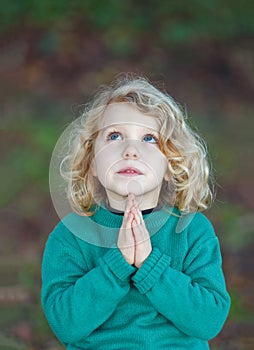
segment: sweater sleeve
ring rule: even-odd
[[[213,236],[196,242],[190,250],[185,259],[182,273],[174,269],[170,265],[171,258],[161,252],[158,248],[154,248],[152,252],[141,267],[132,278],[135,286],[141,294],[145,294],[155,309],[170,321],[181,331],[187,335],[205,340],[209,340],[216,336],[221,329],[225,321],[229,311],[230,299],[226,289],[222,268],[222,262],[218,238],[214,235]]]
[[[55,238],[49,237],[44,254],[42,266],[42,294],[41,292],[42,305],[47,319],[52,329],[61,342],[65,345],[84,339],[107,320],[112,314],[123,297],[128,293],[130,286],[130,275],[134,273],[136,269],[125,261],[118,249],[109,249],[103,257],[99,258],[98,266],[88,271],[83,255],[79,249],[65,245],[59,240]]]

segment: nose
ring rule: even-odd
[[[139,159],[140,155],[138,149],[134,145],[129,143],[124,150],[123,155],[124,159]]]

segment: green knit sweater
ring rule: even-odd
[[[101,350],[126,349],[159,350],[164,349],[179,350],[185,349],[198,350],[209,349],[208,340],[216,336],[221,329],[229,312],[230,300],[226,287],[221,266],[222,262],[218,240],[208,219],[200,212],[188,218],[184,225],[179,217],[162,209],[144,216],[147,228],[151,234],[152,252],[139,269],[128,264],[115,244],[122,221],[122,216],[114,214],[103,208],[99,208],[93,217],[81,217],[73,213],[58,224],[47,241],[42,264],[42,303],[46,317],[53,331],[67,349],[86,349]],[[93,244],[89,243],[94,236],[97,241]],[[103,237],[103,227],[106,233]],[[112,247],[107,247],[109,241]]]

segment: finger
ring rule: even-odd
[[[134,246],[134,239],[132,229],[133,214],[130,214],[127,219],[125,226],[122,226],[119,231],[118,242],[118,247],[123,248],[121,249],[133,246]]]
[[[132,236],[132,224],[133,218],[134,218],[132,213],[129,213],[126,217],[124,221],[123,219],[122,225],[120,229],[120,235],[126,239],[130,236],[130,232]]]
[[[135,200],[135,195],[133,193],[129,193],[128,196],[128,197],[131,201]]]
[[[138,225],[140,225],[141,222],[140,217],[139,215],[136,207],[133,207],[132,209],[131,207],[131,211],[134,217],[134,221],[135,220],[133,223],[133,224]]]
[[[128,197],[127,196],[125,211],[126,213],[126,211],[129,212],[132,205],[132,200]]]
[[[128,207],[129,208],[133,206],[134,196],[131,192],[130,194],[128,194],[126,203]]]
[[[133,201],[133,205],[134,204],[136,208],[138,208],[138,204],[135,198]]]
[[[132,204],[131,199],[130,201],[129,197],[127,197],[125,210],[124,213],[122,225],[123,226],[125,227],[126,226],[126,222],[130,213],[131,208]]]
[[[141,220],[142,222],[143,220],[143,218],[141,210],[139,208],[138,203],[135,199],[133,202],[139,216]]]
[[[134,217],[132,212],[129,212],[129,213],[127,217],[126,224],[126,228],[131,229],[133,220],[134,220]]]
[[[137,210],[137,214],[139,218],[141,224],[145,223],[144,222],[142,213],[140,209],[138,207]]]
[[[142,213],[138,207],[136,205],[135,208],[132,212],[134,213],[135,217],[136,220],[139,225],[144,225],[144,221]]]
[[[143,242],[146,237],[144,234],[144,233],[141,226],[137,224],[136,220],[135,223],[132,227],[133,232],[135,239],[136,244],[139,244]]]
[[[140,243],[144,242],[148,240],[150,240],[150,236],[148,230],[147,230],[145,225],[139,224],[134,225],[133,223],[132,228],[133,232],[136,242]],[[135,218],[134,217],[136,223],[137,222]]]

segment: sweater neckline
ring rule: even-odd
[[[149,214],[153,213],[152,212],[160,210],[163,207],[160,205],[157,206],[152,208],[146,209],[141,211],[143,216]],[[112,213],[114,213],[115,214],[123,217],[124,216],[124,212],[113,208],[111,207],[107,204],[105,204],[105,209],[106,209]]]
[[[96,212],[91,216],[81,216],[76,213],[72,213],[66,216],[62,221],[69,231],[73,233],[78,238],[90,244],[103,247],[112,248],[117,247],[117,243],[119,234],[119,229],[121,228],[123,217],[111,212],[101,205],[94,208]],[[168,227],[168,222],[175,222],[176,216],[180,218],[178,209],[174,207],[164,206],[160,210],[151,212],[153,213],[143,215],[144,221],[150,236],[150,237],[158,233],[163,231],[164,227]]]
[[[176,208],[165,205],[157,210],[153,210],[149,213],[144,213],[143,216],[145,222],[148,230],[156,231],[165,224],[172,214],[175,216],[178,215]],[[118,215],[118,214],[110,211],[103,205],[96,207],[94,215],[90,217],[93,221],[105,227],[120,228],[122,224],[122,219],[123,219],[122,215]]]

